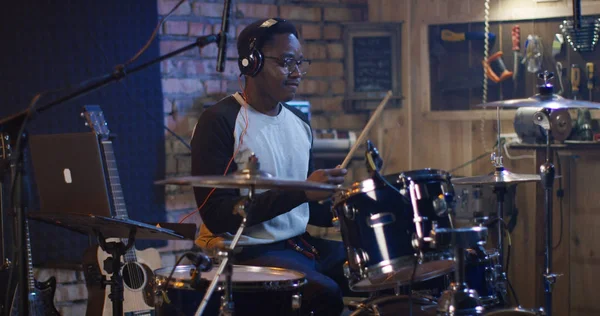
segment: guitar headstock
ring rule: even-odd
[[[92,130],[94,132],[104,140],[109,139],[110,132],[107,126],[107,122],[105,121],[103,113],[99,105],[85,105],[84,108],[84,112],[80,115],[86,119],[86,125],[89,126]]]
[[[11,153],[10,139],[8,134],[0,133],[0,162],[5,160],[7,161],[10,159]]]

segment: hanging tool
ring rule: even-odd
[[[556,62],[556,73],[559,81],[560,89],[557,93],[558,95],[562,95],[564,93],[563,78],[563,66],[561,62]]]
[[[590,113],[588,109],[578,109],[576,128],[577,133],[577,137],[581,140],[591,140],[592,136],[591,123],[591,117]],[[574,100],[577,100],[579,97],[581,77],[581,70],[579,65],[573,64],[571,67],[571,86],[572,96]]]
[[[592,101],[593,97],[594,81],[594,63],[590,62],[589,62],[587,63],[586,63],[587,83],[587,87],[589,95],[589,101]]]
[[[538,73],[541,69],[543,58],[543,45],[540,37],[536,35],[529,34],[525,46],[526,53],[522,61],[522,64],[527,64],[527,68],[528,72],[533,73]]]
[[[482,61],[483,66],[487,75],[489,79],[496,83],[503,81],[512,77],[514,72],[507,70],[502,58],[504,52],[498,51],[486,60]]]
[[[520,47],[520,26],[518,25],[514,25],[516,26],[513,26],[511,31],[512,45],[512,49],[514,57],[513,70],[513,76],[515,91],[516,89],[516,84],[517,86],[516,80],[518,76],[519,71]]]
[[[571,67],[571,91],[573,99],[576,100],[578,99],[580,84],[580,80],[581,70],[579,65],[575,64],[574,63]]]
[[[552,48],[552,55],[553,59],[556,59],[556,56],[560,54],[562,50],[562,48],[564,41],[564,37],[562,34],[556,33],[553,41]]]
[[[556,74],[559,82],[560,90],[556,93],[561,96],[564,92],[563,77],[565,75],[562,63],[556,60],[556,58],[562,51],[563,44],[564,42],[564,38],[562,34],[555,34],[552,46],[552,57],[555,62]]]
[[[441,40],[447,42],[458,42],[472,40],[485,40],[485,32],[474,32],[476,31],[458,33],[447,29],[441,29]],[[492,33],[488,33],[489,39],[488,37],[490,47],[494,46],[496,35]]]

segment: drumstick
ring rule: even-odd
[[[339,168],[343,169],[347,167],[351,159],[359,146],[364,142],[366,137],[376,120],[379,116],[383,110],[389,99],[392,95],[392,91],[390,90],[378,106],[370,119],[364,128],[360,135],[342,163]]]

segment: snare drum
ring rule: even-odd
[[[349,190],[336,194],[333,199],[334,205],[333,209],[339,221],[343,241],[346,248],[348,259],[344,268],[351,290],[359,292],[368,292],[391,288],[409,283],[415,266],[415,258],[419,258],[414,280],[418,282],[446,274],[455,269],[451,251],[446,246],[438,244],[434,247],[431,243],[423,243],[418,251],[418,240],[433,240],[432,230],[436,227],[451,228],[448,213],[454,198],[453,186],[450,181],[451,176],[445,171],[429,169],[423,169],[385,176],[386,183],[373,179],[355,183]]]
[[[235,315],[300,315],[301,297],[300,289],[306,282],[304,274],[291,270],[279,268],[233,265],[232,286]],[[192,286],[191,276],[194,266],[177,266],[166,291],[170,304],[166,300],[161,304],[157,304],[156,309],[157,315],[194,315],[217,271],[217,266],[208,272],[201,272],[200,288]],[[203,315],[218,315],[224,288],[225,275],[221,275],[220,282],[211,296]],[[155,271],[155,276],[157,289],[162,289],[173,267],[165,267]]]

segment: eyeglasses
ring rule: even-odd
[[[303,59],[297,60],[293,58],[283,58],[267,56],[264,56],[265,59],[272,59],[276,61],[278,65],[287,69],[288,71],[287,75],[291,75],[297,68],[300,75],[304,75],[306,74],[311,63],[311,60]]]

